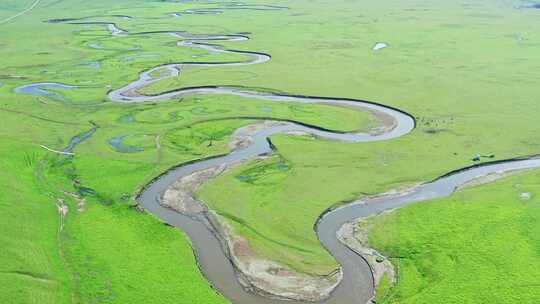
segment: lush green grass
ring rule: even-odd
[[[417,204],[373,219],[375,225],[369,236],[370,244],[392,259],[398,270],[398,284],[381,303],[537,303],[540,299],[540,293],[537,288],[540,271],[540,224],[540,172],[534,171],[529,173],[511,177],[493,184],[465,190],[456,193],[449,198]],[[521,193],[529,193],[533,196],[529,200],[521,197]]]
[[[412,112],[420,121],[415,133],[389,142],[350,145],[305,138],[278,136],[272,139],[280,154],[266,161],[247,164],[216,180],[200,194],[209,205],[230,218],[258,252],[303,271],[325,273],[337,265],[319,244],[312,229],[318,214],[333,204],[405,184],[430,179],[447,171],[470,164],[472,155],[494,153],[497,159],[540,152],[536,83],[538,79],[536,64],[540,58],[537,29],[539,11],[514,9],[522,1],[361,1],[279,1],[274,4],[291,6],[290,10],[269,12],[232,10],[220,15],[187,15],[180,18],[169,17],[168,13],[207,5],[196,2],[183,3],[146,0],[118,1],[44,0],[34,11],[1,26],[0,59],[0,136],[2,183],[8,189],[0,193],[0,220],[4,234],[1,239],[3,270],[0,296],[17,303],[107,302],[112,303],[162,302],[224,303],[197,273],[186,236],[131,208],[132,196],[143,184],[173,165],[203,157],[227,152],[226,141],[233,129],[259,117],[297,120],[335,130],[362,130],[377,123],[367,114],[325,106],[297,106],[221,96],[193,97],[151,104],[117,105],[107,99],[106,92],[136,79],[139,72],[164,63],[188,61],[235,61],[245,59],[240,55],[208,53],[202,50],[176,47],[177,39],[167,34],[111,37],[105,26],[43,23],[47,19],[121,14],[132,15],[134,20],[100,16],[86,21],[112,21],[132,33],[159,30],[186,30],[193,33],[251,33],[251,41],[223,43],[228,48],[267,52],[273,56],[270,62],[257,66],[189,69],[178,78],[164,81],[146,89],[152,93],[191,85],[239,85],[299,94],[346,97],[375,100]],[[57,235],[58,219],[55,203],[62,190],[73,191],[73,178],[96,191],[98,196],[88,198],[87,210],[77,214],[73,205],[64,232]],[[64,101],[13,94],[13,88],[25,83],[52,81],[82,86],[78,90],[62,91]],[[90,120],[101,126],[93,137],[76,148],[74,160],[61,165],[38,145],[62,149],[72,136],[90,128]],[[129,135],[126,144],[145,148],[140,153],[119,153],[107,143],[112,137]],[[0,18],[29,5],[23,0],[0,4]],[[377,40],[389,43],[390,47],[377,53],[370,50]],[[243,120],[226,120],[235,116],[251,117]],[[94,43],[107,49],[88,48]],[[28,166],[25,154],[34,159]]]
[[[134,121],[126,123],[119,119],[126,111],[124,106],[112,106],[84,111],[84,118],[95,121],[100,127],[94,136],[75,150],[76,155],[73,161],[59,163],[55,158],[43,160],[49,169],[39,170],[38,189],[25,184],[18,184],[21,188],[39,195],[48,194],[41,203],[48,208],[49,214],[41,212],[39,216],[48,221],[52,231],[45,253],[63,251],[65,256],[63,261],[71,274],[61,279],[74,278],[73,289],[68,289],[70,283],[62,284],[63,289],[46,291],[51,292],[51,303],[62,302],[53,296],[70,292],[82,302],[124,303],[143,299],[160,303],[184,301],[190,303],[204,299],[208,303],[219,303],[224,301],[210,289],[198,271],[188,242],[183,234],[162,225],[156,220],[129,208],[133,193],[153,177],[175,164],[199,158],[228,152],[227,146],[229,135],[238,127],[247,124],[250,120],[227,120],[223,113],[216,121],[212,113],[200,112],[207,104],[211,110],[213,101],[197,101],[194,106],[186,99],[182,119],[178,121],[149,120],[153,115],[145,116],[151,123],[137,121],[147,109],[154,110],[152,106],[138,106]],[[22,133],[27,128],[34,132],[25,134],[34,142],[28,143],[31,153],[44,152],[37,144],[45,144],[53,148],[60,149],[66,145],[68,137],[91,128],[88,123],[66,127],[62,124],[54,129],[54,124],[46,120],[27,116],[33,110],[28,108],[28,114],[7,114],[6,125],[17,125]],[[71,212],[64,231],[60,236],[56,235],[58,220],[55,203],[56,198],[65,197],[60,191],[75,191],[71,185],[71,180],[80,180],[84,186],[97,190],[97,198],[89,197],[88,206],[85,211],[78,213],[73,202],[70,206]],[[127,140],[126,144],[141,145],[146,149],[142,152],[133,154],[119,153],[106,143],[109,138],[125,134],[137,134],[146,139],[141,143]],[[23,162],[18,146],[10,147],[10,140],[5,139],[6,148],[10,148],[8,157],[14,164],[18,154]],[[6,236],[6,245],[22,237],[18,232]],[[157,150],[154,141],[159,134],[161,138],[161,150]],[[23,174],[32,181],[32,165]],[[289,104],[275,105],[278,113],[280,107],[289,112]],[[37,227],[32,231],[41,231],[43,223],[33,222]],[[6,168],[6,172],[21,175],[21,171]],[[36,293],[37,288],[27,285],[24,289]],[[162,108],[165,115],[170,108],[165,102]],[[62,262],[50,271],[61,271]],[[30,271],[27,265],[20,265],[24,272]],[[246,110],[246,115],[257,115],[254,111]],[[24,224],[23,219],[11,218]],[[305,115],[306,111],[300,111],[299,116]],[[13,251],[23,250],[16,247]],[[62,237],[58,243],[56,237]],[[35,129],[40,124],[42,128]]]
[[[335,267],[335,262],[320,245],[313,229],[314,220],[327,208],[333,204],[351,200],[362,195],[373,194],[419,181],[432,179],[444,172],[471,164],[469,157],[477,151],[507,150],[497,156],[504,158],[536,152],[532,151],[519,152],[517,147],[508,146],[504,148],[500,143],[478,140],[475,146],[467,146],[468,136],[457,136],[448,131],[436,134],[417,132],[416,136],[408,136],[389,142],[347,145],[342,143],[316,140],[308,138],[295,138],[280,136],[273,139],[281,157],[289,164],[285,175],[281,172],[270,171],[258,176],[260,181],[254,185],[238,178],[253,168],[265,168],[265,162],[257,162],[234,170],[210,183],[199,195],[202,199],[219,212],[233,214],[241,221],[236,221],[237,228],[251,238],[252,244],[259,253],[272,257],[299,270],[324,273]],[[412,157],[414,160],[415,170],[410,170]],[[456,141],[464,143],[455,145],[449,144]],[[273,178],[275,174],[282,176],[278,179]],[[441,158],[442,153],[449,154]],[[396,151],[396,146],[402,147]],[[284,208],[289,212],[283,213]]]
[[[2,233],[0,240],[2,247],[0,254],[0,303],[58,303],[67,302],[70,298],[71,283],[69,273],[65,268],[62,253],[62,248],[58,248],[58,239],[59,217],[56,209],[55,200],[45,193],[39,191],[34,180],[33,167],[38,165],[43,153],[26,143],[8,139],[2,136],[1,154],[3,159],[0,163],[2,190],[0,194],[0,203],[1,217],[0,226]]]
[[[44,1],[35,11],[3,26],[10,35],[6,36],[1,49],[5,67],[1,75],[1,112],[2,182],[6,189],[0,195],[3,233],[2,272],[1,303],[132,303],[145,302],[168,303],[223,303],[227,301],[213,291],[198,270],[188,240],[183,233],[165,226],[151,216],[133,209],[133,194],[148,181],[171,166],[199,158],[228,152],[229,135],[237,128],[261,118],[292,119],[334,130],[364,130],[378,124],[369,114],[322,105],[275,104],[270,102],[225,96],[189,97],[159,104],[119,105],[108,102],[105,95],[110,86],[119,87],[138,77],[140,71],[166,62],[193,61],[197,58],[207,61],[237,61],[241,56],[216,55],[197,50],[173,46],[176,40],[168,35],[143,35],[131,37],[112,38],[104,26],[49,24],[41,21],[53,18],[109,14],[103,2],[84,3]],[[15,86],[40,81],[52,81],[80,85],[79,89],[69,91],[55,90],[64,100],[13,94]],[[45,151],[39,145],[61,150],[73,136],[91,128],[90,120],[100,125],[93,137],[76,148],[74,160],[68,160]],[[77,192],[74,181],[92,189],[97,194],[87,196],[84,211],[79,212],[75,201],[63,191]],[[128,135],[124,144],[145,149],[137,153],[120,153],[107,143],[111,138]],[[147,21],[128,21],[108,17],[97,20],[118,22],[121,27],[129,28],[131,23],[139,23],[131,31],[159,29],[159,25],[148,25]],[[56,204],[59,198],[64,199],[70,210],[63,230],[59,232],[59,217]],[[162,7],[162,3],[141,3],[145,7]],[[164,20],[161,25],[173,28],[168,17],[162,16]],[[107,49],[97,50],[89,48],[89,44],[97,44]],[[251,119],[235,119],[239,116]]]
[[[151,217],[140,214],[121,205],[106,206],[92,201],[86,211],[69,218],[69,228],[64,238],[68,248],[67,253],[74,272],[76,274],[77,294],[84,302],[95,303],[137,303],[143,301],[149,303],[225,303],[222,297],[208,287],[196,265],[193,253],[189,248],[189,242],[173,228],[167,228]]]
[[[4,249],[0,257],[3,262],[0,275],[2,282],[0,297],[1,303],[121,303],[142,301],[160,303],[191,303],[195,302],[220,303],[227,302],[211,289],[198,270],[187,238],[176,229],[168,228],[152,217],[130,208],[129,195],[122,200],[123,191],[130,193],[138,185],[142,184],[141,177],[149,176],[138,170],[140,166],[131,171],[128,165],[91,157],[88,162],[93,161],[94,171],[97,163],[110,170],[122,169],[114,175],[104,176],[101,185],[111,180],[116,188],[108,192],[106,187],[96,187],[97,197],[89,196],[84,212],[78,212],[76,204],[69,196],[63,195],[62,191],[76,191],[71,184],[72,178],[85,181],[85,177],[79,175],[72,161],[54,156],[38,147],[36,143],[53,144],[41,138],[69,137],[77,132],[77,127],[56,126],[48,122],[20,115],[5,115],[1,113],[3,125],[33,126],[25,136],[32,136],[37,142],[27,142],[26,138],[11,138],[2,133],[2,154],[5,161],[1,161],[3,191],[0,195],[2,218],[1,224],[3,233],[0,240]],[[60,222],[56,204],[59,197],[67,201],[69,209],[63,232],[59,232]],[[121,178],[120,174],[128,172],[132,178]],[[147,171],[154,167],[146,166]]]
[[[257,251],[303,271],[312,272],[326,272],[336,265],[320,245],[312,228],[316,219],[328,206],[366,194],[373,194],[395,187],[431,179],[451,170],[472,164],[471,158],[477,154],[495,154],[496,159],[539,153],[540,146],[536,136],[539,131],[537,123],[538,109],[532,80],[539,77],[529,67],[540,52],[535,52],[537,36],[531,29],[538,23],[538,11],[517,9],[510,3],[498,1],[454,2],[432,1],[402,1],[398,3],[369,1],[359,4],[319,1],[313,6],[290,4],[296,14],[301,12],[306,15],[285,17],[291,20],[255,31],[255,39],[247,43],[251,49],[265,50],[274,56],[269,64],[210,72],[213,78],[220,77],[226,82],[228,73],[250,71],[259,75],[241,82],[249,86],[265,86],[290,92],[367,98],[397,106],[414,114],[418,120],[418,128],[412,134],[392,141],[352,145],[296,138],[277,137],[273,140],[282,158],[291,164],[287,175],[279,180],[253,186],[237,178],[242,172],[260,164],[250,164],[219,178],[200,193],[200,197],[219,212],[235,214],[237,228],[248,236]],[[195,85],[209,77],[209,73],[195,71],[182,77],[182,85]],[[383,40],[391,46],[377,53],[370,50],[374,43]],[[301,53],[293,51],[301,46],[308,51]],[[229,21],[236,25],[242,21]],[[278,43],[266,43],[267,39]]]

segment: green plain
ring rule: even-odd
[[[236,128],[264,118],[291,119],[334,130],[367,130],[379,122],[367,113],[320,105],[280,104],[229,96],[199,96],[154,103],[125,105],[110,102],[105,94],[138,78],[138,73],[164,63],[195,61],[235,62],[246,57],[175,46],[178,39],[166,34],[113,37],[104,25],[74,25],[43,22],[48,19],[98,16],[81,21],[112,21],[131,33],[170,30],[209,34],[251,33],[251,41],[222,43],[227,48],[271,53],[272,61],[255,66],[189,69],[178,78],[159,82],[143,91],[156,93],[186,86],[211,85],[233,85],[287,93],[365,99],[384,103],[411,112],[419,123],[414,133],[388,142],[352,144],[281,135],[271,138],[278,151],[272,158],[243,165],[214,180],[198,194],[208,205],[229,218],[259,253],[299,270],[312,273],[327,273],[338,265],[320,245],[312,228],[319,214],[334,204],[431,179],[448,171],[472,164],[471,158],[478,153],[496,155],[492,160],[535,154],[540,151],[537,92],[540,47],[538,32],[540,10],[519,8],[527,2],[494,0],[466,1],[415,0],[399,1],[280,1],[273,3],[291,7],[282,11],[253,11],[231,10],[219,15],[187,15],[175,19],[169,13],[211,4],[144,0],[118,1],[43,0],[34,10],[0,27],[0,145],[1,157],[0,226],[3,232],[0,243],[0,303],[227,303],[211,288],[198,270],[187,236],[133,207],[135,193],[155,176],[180,163],[228,152],[227,140]],[[516,234],[517,228],[537,229],[535,218],[524,221],[525,210],[534,217],[533,201],[523,204],[503,189],[508,181],[496,185],[470,190],[471,207],[492,216],[494,236],[485,231],[485,242],[514,237],[525,245],[526,236]],[[462,302],[479,303],[472,290],[482,289],[500,291],[505,303],[525,303],[537,299],[534,288],[521,287],[520,297],[512,297],[508,288],[494,289],[490,271],[481,271],[482,278],[464,290]],[[60,82],[81,87],[72,91],[57,90],[63,99],[14,94],[13,88],[34,82]],[[94,136],[75,148],[75,158],[60,157],[41,148],[40,144],[61,151],[71,137],[91,128],[90,120],[100,126]],[[527,268],[524,276],[534,275],[537,263],[533,252],[520,245],[515,267]],[[78,213],[75,201],[63,192],[81,190],[75,182],[92,189],[84,211]],[[396,286],[396,302],[418,292],[425,282],[418,279]],[[128,135],[125,144],[143,148],[139,153],[120,153],[107,143],[112,137]],[[0,3],[0,18],[11,16],[31,4],[21,0]],[[56,203],[63,198],[71,209],[61,232]],[[500,192],[499,208],[485,207],[491,191]],[[467,225],[462,209],[448,207],[447,214]],[[430,210],[415,206],[402,210],[427,218]],[[416,245],[431,239],[433,235],[409,235]],[[442,283],[433,294],[448,295],[452,287]],[[378,41],[388,42],[389,47],[375,53],[371,48]],[[475,231],[464,230],[463,239],[479,236]],[[434,232],[447,233],[448,226],[439,226]],[[130,20],[110,16],[117,14],[132,15]],[[411,259],[408,269],[414,270],[417,260]],[[501,223],[516,228],[506,231]],[[503,216],[507,221],[494,221]]]
[[[540,273],[540,239],[539,235],[540,211],[540,174],[537,170],[504,179],[493,184],[462,190],[447,198],[417,204],[373,219],[375,225],[370,232],[369,239],[371,245],[389,258],[398,270],[398,280],[396,286],[376,303],[537,303],[540,299],[537,277]]]

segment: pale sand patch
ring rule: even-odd
[[[170,187],[166,191],[161,201],[161,205],[171,208],[181,213],[191,215],[207,211],[207,207],[194,197],[195,192],[203,186],[208,180],[217,176],[225,170],[225,165],[195,172],[193,174],[185,176],[179,179]]]
[[[295,271],[277,262],[258,256],[252,249],[246,239],[236,234],[233,227],[227,223],[225,219],[214,212],[210,210],[208,217],[214,228],[224,241],[230,255],[231,261],[239,273],[241,284],[247,289],[258,293],[267,296],[279,298],[313,302],[327,299],[341,280],[343,275],[341,268],[325,276],[320,276],[303,273]]]
[[[65,191],[62,191],[64,195],[72,197],[77,203],[77,211],[80,212],[84,212],[85,210],[86,203],[86,199],[77,193]]]
[[[481,176],[471,180],[463,184],[456,189],[456,191],[459,191],[464,189],[473,187],[485,184],[491,183],[500,179],[518,174],[523,172],[526,170],[509,170],[505,171],[500,171]]]
[[[352,250],[363,257],[368,264],[371,270],[373,276],[375,287],[378,287],[384,275],[387,274],[390,279],[392,285],[396,283],[396,271],[390,260],[374,249],[369,246],[368,235],[374,224],[371,220],[373,216],[363,218],[344,224],[336,233],[338,239],[344,244]],[[383,212],[386,213],[393,212],[393,210]]]
[[[62,232],[65,224],[65,219],[69,211],[69,207],[66,205],[64,200],[60,198],[58,198],[57,201],[57,208],[60,218],[60,223],[59,230]]]

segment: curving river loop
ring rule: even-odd
[[[410,133],[415,127],[414,117],[400,110],[380,104],[356,99],[285,95],[227,86],[210,86],[178,89],[153,96],[143,95],[139,90],[160,80],[179,76],[185,68],[207,66],[220,67],[261,64],[270,60],[271,56],[265,53],[231,50],[209,43],[217,41],[244,41],[250,38],[244,35],[195,35],[172,31],[168,33],[179,39],[178,46],[198,48],[217,53],[233,53],[247,56],[249,60],[237,62],[192,62],[161,65],[140,73],[139,79],[108,94],[111,100],[124,103],[153,102],[189,95],[226,94],[275,102],[323,104],[335,106],[343,106],[360,111],[368,111],[393,121],[392,126],[377,134],[361,133],[339,133],[291,122],[281,122],[277,124],[270,124],[253,134],[249,134],[250,140],[248,145],[237,148],[227,155],[189,163],[170,170],[147,185],[138,197],[140,205],[167,223],[181,229],[190,236],[201,269],[214,288],[235,304],[283,304],[283,300],[263,297],[244,289],[237,279],[237,273],[219,239],[213,231],[205,214],[185,215],[161,205],[160,201],[166,190],[178,179],[204,169],[251,160],[258,156],[273,153],[269,138],[273,135],[298,131],[322,138],[350,143],[390,140]],[[374,291],[373,277],[369,266],[363,258],[338,240],[336,233],[344,224],[358,218],[376,214],[389,209],[402,207],[415,202],[448,196],[459,186],[474,179],[491,173],[540,167],[540,159],[515,159],[467,168],[444,176],[432,182],[423,184],[404,194],[397,194],[358,201],[326,212],[316,223],[316,232],[321,243],[341,265],[343,276],[341,281],[328,299],[320,302],[337,304],[354,303],[366,303],[373,297]],[[20,93],[47,94],[42,90],[47,87],[58,88],[61,84],[46,83],[27,86],[19,89]],[[113,23],[102,23],[107,25],[113,36],[135,35],[119,28]],[[169,71],[152,77],[158,69]],[[243,136],[238,129],[236,136]],[[295,304],[301,301],[287,301]],[[74,19],[56,19],[70,21]],[[95,22],[87,22],[91,24],[100,24]]]

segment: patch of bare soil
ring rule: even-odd
[[[138,88],[133,88],[129,90],[127,90],[121,93],[122,96],[129,97],[137,97],[146,95],[137,91]]]
[[[344,224],[336,234],[340,241],[352,250],[363,257],[370,267],[374,280],[375,287],[377,287],[386,273],[390,279],[393,285],[396,281],[396,273],[393,265],[387,258],[374,249],[369,247],[368,236],[374,224],[370,220],[371,217],[366,217]],[[391,210],[386,212],[391,212]]]
[[[249,146],[252,142],[252,136],[258,132],[264,129],[276,126],[282,125],[285,123],[281,122],[268,120],[265,120],[248,125],[240,128],[235,131],[229,143],[229,147],[231,150],[235,150],[243,148]]]
[[[396,128],[398,124],[396,120],[391,116],[387,114],[377,111],[371,111],[371,114],[377,119],[380,124],[380,125],[369,130],[369,133],[373,135],[378,135],[383,134],[389,132],[395,128]]]
[[[391,116],[383,112],[370,110],[366,110],[374,117],[375,122],[373,122],[374,126],[370,126],[370,129],[366,132],[372,135],[380,135],[388,132],[396,128],[398,124],[396,120]],[[332,106],[339,107],[350,109],[356,111],[360,111],[356,108],[351,106],[345,105],[334,105]]]
[[[57,200],[57,207],[60,218],[60,223],[59,230],[62,232],[65,224],[65,219],[69,211],[69,207],[68,206],[63,199],[59,198]]]
[[[238,271],[240,281],[245,288],[262,295],[280,299],[285,299],[314,302],[323,300],[329,297],[332,292],[342,279],[342,272],[339,268],[338,270],[325,276],[320,276],[297,272],[277,262],[258,256],[251,248],[248,241],[244,238],[236,234],[233,227],[227,223],[225,219],[214,212],[210,211],[208,217],[213,227],[224,242],[229,253],[232,263]]]
[[[64,195],[71,197],[77,202],[77,211],[79,212],[83,212],[85,209],[86,203],[86,199],[77,193],[70,192],[66,191],[63,191]]]
[[[464,189],[473,187],[493,182],[503,178],[517,174],[522,172],[525,170],[510,170],[508,171],[503,171],[491,173],[487,175],[481,176],[471,180],[463,184],[456,189],[456,191],[459,191]]]
[[[161,202],[162,205],[173,209],[181,213],[191,215],[207,211],[206,206],[196,199],[195,196],[196,191],[202,187],[209,180],[217,176],[225,170],[225,166],[220,166],[218,167],[214,167],[204,170],[198,171],[190,175],[182,177],[178,180],[165,192]]]

